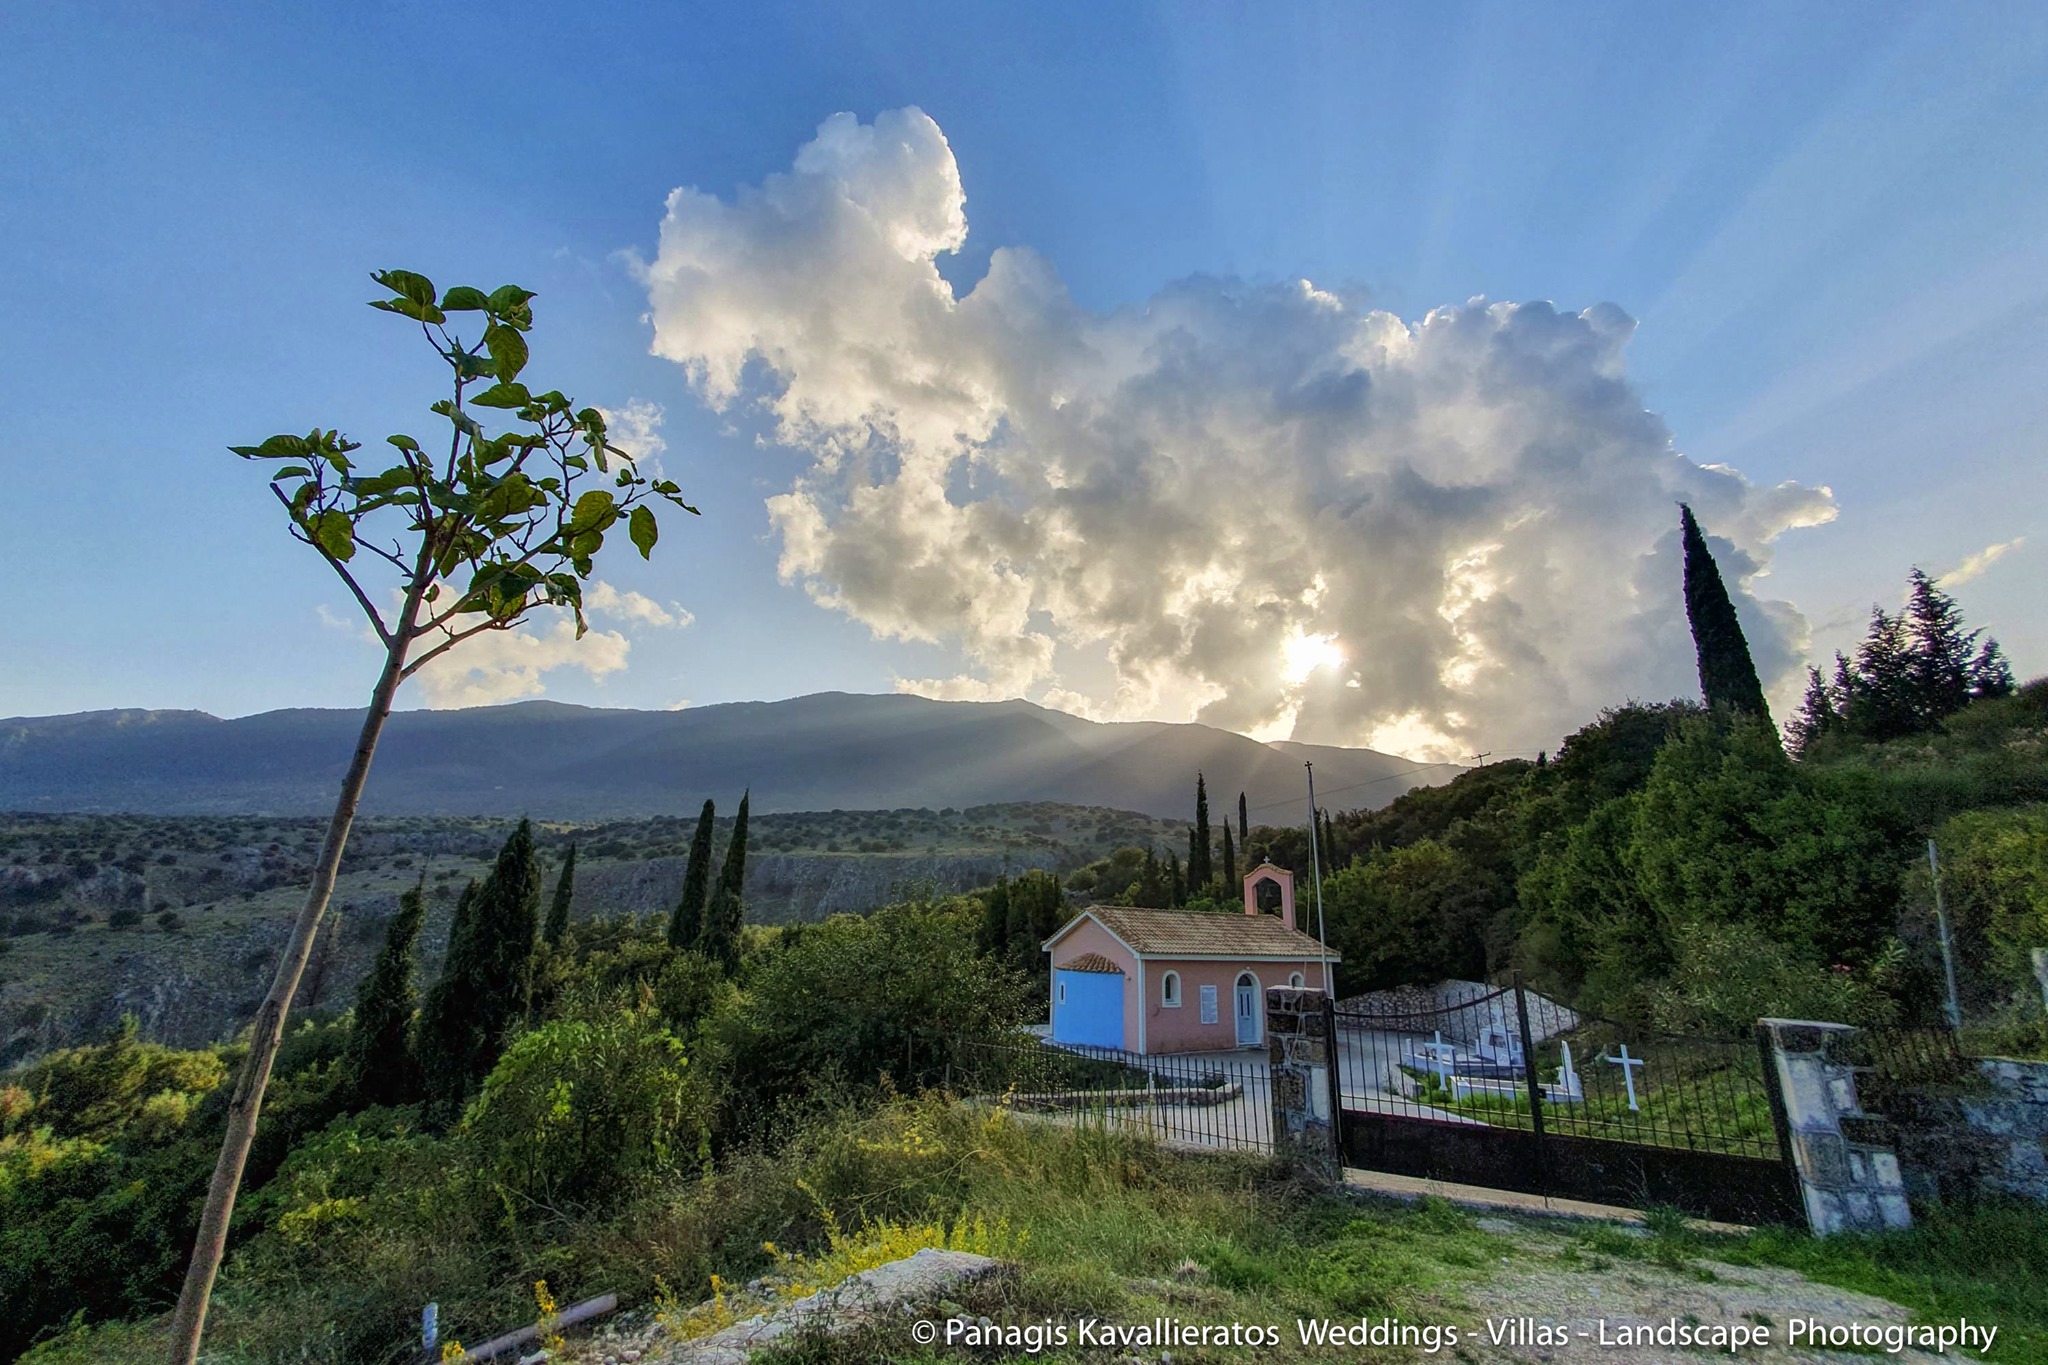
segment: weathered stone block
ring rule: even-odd
[[[1795,1159],[1801,1176],[1810,1184],[1823,1189],[1836,1190],[1846,1188],[1851,1182],[1846,1146],[1838,1134],[1806,1132],[1794,1134]]]

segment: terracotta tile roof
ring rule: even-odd
[[[1162,910],[1115,906],[1092,906],[1085,910],[1144,957],[1208,956],[1249,958],[1318,959],[1325,952],[1314,938],[1286,926],[1277,916],[1213,912]],[[1327,953],[1331,961],[1341,960],[1341,955],[1332,949]]]
[[[1104,974],[1112,973],[1122,975],[1123,971],[1119,965],[1102,954],[1089,952],[1082,954],[1070,960],[1057,964],[1058,970],[1063,970]]]

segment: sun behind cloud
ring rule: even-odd
[[[1329,283],[1199,277],[1167,284],[1140,305],[1098,313],[1075,303],[1052,265],[1026,248],[999,247],[972,288],[956,292],[936,262],[967,243],[966,201],[953,151],[935,121],[913,108],[831,117],[784,171],[724,199],[685,187],[669,195],[656,254],[642,264],[656,353],[680,364],[701,399],[716,410],[756,407],[809,466],[767,504],[784,579],[882,637],[958,650],[960,673],[901,684],[926,695],[1054,699],[1106,718],[1194,718],[1249,734],[1396,744],[1427,756],[1548,746],[1602,704],[1697,690],[1679,594],[1675,502],[1690,502],[1710,533],[1766,681],[1792,675],[1808,632],[1797,609],[1750,593],[1778,535],[1834,516],[1828,491],[1789,483],[1767,488],[1683,457],[1628,377],[1623,353],[1636,324],[1620,308],[1470,300],[1405,320]]]

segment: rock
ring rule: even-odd
[[[970,1253],[929,1248],[854,1276],[840,1285],[775,1307],[770,1311],[697,1340],[660,1344],[642,1358],[649,1365],[744,1365],[754,1351],[770,1345],[801,1328],[821,1328],[830,1334],[848,1330],[859,1322],[887,1312],[912,1313],[919,1304],[933,1303],[961,1285],[983,1277],[999,1267],[994,1259]]]

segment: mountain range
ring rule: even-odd
[[[821,693],[783,701],[730,703],[671,711],[600,709],[540,700],[468,709],[395,712],[384,731],[362,809],[372,815],[511,815],[578,821],[690,813],[709,795],[725,807],[748,787],[756,812],[955,807],[1039,800],[1114,807],[1169,818],[1191,817],[1195,773],[1206,773],[1216,822],[1244,791],[1255,823],[1290,823],[1306,817],[1304,762],[1314,762],[1319,802],[1326,810],[1381,806],[1411,787],[1449,780],[1458,770],[1363,749],[1259,741],[1196,723],[1099,723],[1019,700],[994,703],[937,701],[905,695]],[[359,730],[361,712],[291,708],[227,720],[190,710],[123,710],[0,720],[0,810],[301,815],[327,814]]]

